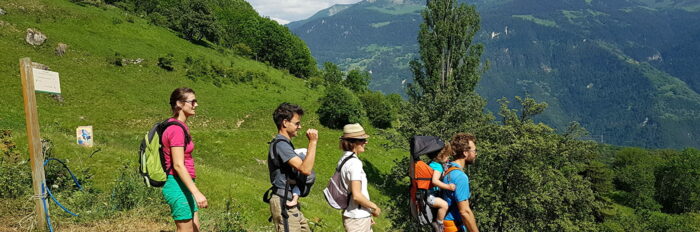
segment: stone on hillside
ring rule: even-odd
[[[28,28],[27,30],[27,34],[25,40],[29,44],[37,46],[43,44],[47,38],[44,34],[37,30],[36,29]]]
[[[5,15],[6,14],[6,10],[5,12],[1,7],[0,10],[0,15]]]
[[[58,44],[55,50],[56,55],[61,56],[62,56],[67,52],[68,46],[67,44],[62,43],[58,43]]]

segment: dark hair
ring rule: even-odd
[[[356,145],[356,143],[358,143],[366,141],[365,139],[340,139],[339,146],[341,150],[346,151],[352,151]]]
[[[466,133],[458,133],[453,136],[450,143],[451,147],[454,152],[453,154],[453,158],[456,159],[464,158],[464,151],[468,151],[472,148],[469,145],[469,141],[476,143],[476,138],[474,135]]]
[[[191,94],[195,94],[195,92],[193,89],[186,87],[179,87],[181,88],[177,88],[171,93],[170,100],[170,104],[173,115],[176,115],[181,108],[177,105],[177,101],[185,101],[187,100],[185,95],[189,93]]]
[[[273,113],[273,121],[274,121],[276,125],[278,130],[282,128],[282,124],[284,120],[291,120],[295,114],[300,115],[298,116],[303,116],[304,112],[302,108],[300,106],[293,104],[285,102],[281,103]]]

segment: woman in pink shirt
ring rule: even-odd
[[[183,126],[176,125],[167,127],[161,136],[165,162],[168,173],[167,181],[163,187],[162,192],[165,200],[171,208],[171,215],[175,222],[178,232],[188,231],[199,231],[200,223],[198,215],[198,208],[208,208],[208,203],[206,198],[199,190],[195,184],[196,175],[192,155],[194,148],[194,143],[189,135],[189,129],[186,124],[187,118],[196,114],[195,109],[198,106],[194,90],[185,87],[175,89],[172,93],[170,99],[170,105],[174,116],[167,121],[172,122],[177,122]]]

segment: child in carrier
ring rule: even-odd
[[[432,207],[437,209],[437,213],[433,225],[439,231],[443,231],[444,229],[443,221],[448,209],[448,203],[440,197],[440,189],[454,191],[456,187],[454,184],[446,184],[440,180],[445,170],[445,165],[453,152],[449,143],[438,153],[433,153],[428,155],[431,160],[428,165],[434,170],[431,183],[434,187],[429,189],[427,203]]]
[[[297,205],[299,196],[301,192],[300,188],[296,185],[292,188],[292,196],[293,194],[292,200],[288,200],[285,204],[289,207],[292,207]],[[303,160],[301,161],[305,160],[307,149],[305,148],[298,148],[300,149],[295,149],[294,152]]]

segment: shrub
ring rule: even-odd
[[[134,170],[136,170],[136,167],[131,167],[125,163],[119,173],[119,177],[116,179],[111,191],[109,200],[109,204],[112,210],[120,211],[133,209],[139,207],[162,203],[161,195],[157,188],[150,188],[141,183],[141,179]]]
[[[247,45],[243,43],[236,43],[232,48],[235,54],[239,55],[240,56],[248,58],[252,58],[254,54],[253,50]]]
[[[115,25],[123,23],[123,22],[120,18],[116,18],[116,17],[112,19],[112,23]]]
[[[125,57],[121,54],[117,52],[115,52],[114,56],[110,57],[107,58],[107,62],[116,66],[120,66],[121,67],[126,65],[126,61]]]
[[[220,215],[214,220],[216,220],[213,231],[240,232],[245,232],[247,231],[244,226],[247,220],[240,212],[244,210],[235,205],[232,198],[228,197],[225,201],[225,208],[223,212],[214,215]]]
[[[22,154],[16,151],[16,146],[9,130],[0,131],[0,158],[0,186],[2,186],[2,190],[0,192],[0,198],[17,198],[30,195],[32,183],[31,174],[29,171],[26,159],[22,158]]]
[[[306,86],[311,89],[316,89],[320,86],[323,86],[324,84],[324,80],[320,77],[315,77],[317,76],[309,78],[306,82]]]
[[[364,115],[360,101],[351,91],[343,87],[337,86],[331,86],[326,91],[326,95],[319,99],[321,105],[317,111],[319,118],[321,124],[330,128],[338,129],[342,128],[345,124],[352,123],[359,123],[362,119],[362,115]]]
[[[170,53],[166,55],[166,56],[158,58],[158,66],[168,71],[173,71],[174,69],[174,55],[171,53]]]
[[[359,96],[362,103],[367,114],[367,117],[372,125],[378,128],[386,129],[392,126],[391,124],[397,117],[397,113],[389,102],[381,92],[368,92]]]

